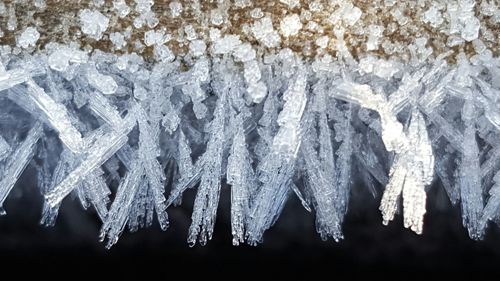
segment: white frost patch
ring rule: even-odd
[[[116,82],[112,77],[108,75],[104,75],[100,73],[94,68],[90,68],[87,73],[87,77],[89,84],[101,92],[106,95],[110,95],[115,93],[118,88],[118,86]]]
[[[40,33],[33,27],[29,27],[25,29],[25,30],[17,39],[17,45],[21,47],[26,49],[27,48],[36,46],[36,43],[40,37]]]
[[[82,32],[87,35],[97,40],[101,39],[102,35],[108,27],[109,23],[109,19],[98,11],[92,11],[87,9],[83,9],[85,10],[80,11],[79,15],[81,26]]]
[[[160,45],[161,44],[165,43],[165,35],[163,31],[160,31],[150,30],[144,33],[144,42],[146,46]]]
[[[298,33],[302,28],[302,24],[298,15],[297,14],[294,14],[287,16],[281,21],[280,26],[281,33],[286,37],[287,37],[299,34]]]

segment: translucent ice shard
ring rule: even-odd
[[[429,138],[427,132],[425,122],[422,115],[419,111],[415,110],[412,113],[411,119],[407,134],[410,142],[410,151],[406,154],[409,164],[408,168],[409,172],[406,177],[403,190],[404,226],[411,229],[417,233],[422,233],[423,227],[423,218],[426,211],[426,197],[425,186],[432,182],[434,174],[434,158]]]
[[[304,140],[301,149],[302,157],[304,157],[308,184],[311,190],[314,200],[314,204],[316,211],[316,226],[317,230],[323,239],[332,237],[336,240],[342,239],[341,226],[341,221],[339,218],[339,212],[342,208],[338,206],[338,201],[335,199],[338,198],[338,188],[336,188],[336,178],[334,166],[330,166],[333,164],[333,149],[329,153],[323,150],[320,156],[330,158],[330,165],[320,161],[318,154],[313,148],[310,140]],[[322,154],[326,152],[328,154]]]
[[[249,153],[247,149],[243,124],[240,114],[236,116],[236,126],[238,129],[237,133],[235,134],[227,166],[227,183],[231,185],[231,226],[233,237],[233,245],[238,245],[244,241],[246,219],[248,215],[250,200],[250,190],[252,187],[254,174]]]
[[[72,125],[65,106],[57,102],[50,96],[39,86],[30,78],[27,82],[27,93],[29,97],[38,108],[46,117],[50,125],[57,131],[62,142],[71,150],[75,152],[81,152],[84,146],[80,132]]]
[[[106,237],[108,241],[105,247],[109,248],[117,242],[120,235],[124,229],[129,216],[130,209],[135,196],[141,184],[140,184],[144,174],[144,169],[139,167],[141,161],[133,161],[137,164],[132,165],[131,170],[129,170],[120,184],[116,195],[105,221],[101,228],[100,237],[103,242]]]
[[[11,150],[11,148],[10,146],[3,137],[0,136],[0,161],[4,160],[7,157]]]
[[[114,127],[118,127],[122,123],[122,119],[116,108],[112,105],[110,103],[104,96],[97,92],[92,91],[87,94],[89,99],[88,103],[91,110],[99,117],[105,121],[105,122]]]
[[[25,48],[31,47],[36,45],[36,43],[40,37],[40,33],[33,27],[27,27],[23,32],[17,39],[17,44],[21,47],[27,49]]]
[[[135,127],[136,115],[130,111],[119,127],[115,128],[97,140],[89,149],[89,151],[86,156],[78,166],[63,180],[55,188],[45,195],[48,204],[53,207],[60,203],[71,191],[75,189],[77,184],[98,168],[121,148],[128,141],[128,133]]]
[[[7,71],[5,71],[5,69],[2,63],[0,61],[0,91],[2,91],[13,87],[19,84],[23,83],[29,79],[28,73],[27,72],[21,69],[15,69]]]
[[[392,112],[395,104],[400,102],[386,102],[383,97],[372,93],[369,86],[352,84],[343,84],[339,86],[340,94],[333,95],[348,101],[353,101],[365,107],[376,110],[380,115],[382,126],[382,139],[388,151],[394,151],[396,155],[390,173],[390,179],[383,196],[380,208],[385,224],[392,220],[397,209],[397,204],[401,193],[403,197],[404,219],[405,227],[410,228],[417,233],[422,233],[423,217],[425,213],[425,203],[426,199],[425,186],[432,182],[434,170],[434,159],[430,142],[427,132],[425,122],[422,115],[417,109],[413,109],[409,127],[405,133],[403,126],[397,121],[396,117]]]
[[[6,163],[2,173],[0,184],[0,214],[5,214],[3,208],[3,204],[12,189],[24,170],[31,160],[34,154],[35,147],[43,132],[43,128],[40,123],[36,123],[28,133],[24,140],[14,151]]]
[[[109,19],[97,10],[92,11],[87,9],[85,9],[79,12],[79,17],[81,24],[81,28],[83,33],[97,40],[101,39],[102,35],[108,27]]]
[[[470,237],[474,239],[480,239],[482,236],[482,230],[480,224],[483,208],[483,201],[481,183],[481,172],[480,167],[478,145],[476,139],[475,119],[476,109],[470,100],[467,100],[462,111],[462,118],[465,124],[465,129],[464,133],[462,159],[460,165],[457,179],[460,190],[460,194],[463,217],[463,224],[467,227]]]
[[[180,176],[182,181],[188,180],[192,178],[194,174],[194,167],[192,162],[191,153],[191,149],[185,136],[181,129],[179,135],[179,149],[178,164]]]
[[[104,75],[98,72],[95,67],[89,67],[87,74],[87,77],[89,84],[98,90],[102,93],[106,95],[109,95],[114,94],[117,90],[118,86],[116,82],[112,77],[108,75]]]
[[[188,243],[193,246],[197,240],[203,245],[212,238],[213,231],[219,199],[221,185],[222,165],[224,145],[224,135],[227,106],[227,96],[226,89],[222,89],[218,98],[214,113],[214,118],[210,124],[210,138],[208,142],[206,151],[203,156],[203,168],[191,218],[192,222],[189,230]]]
[[[498,210],[500,206],[500,171],[495,174],[493,179],[494,185],[490,188],[489,193],[489,198],[487,203],[484,208],[482,216],[479,223],[482,231],[486,228],[489,220],[495,219],[498,215]]]
[[[166,230],[168,226],[168,216],[166,212],[166,207],[164,194],[164,186],[165,176],[162,167],[157,158],[159,155],[160,150],[158,146],[158,139],[159,125],[151,124],[147,121],[146,113],[141,109],[139,109],[137,119],[139,127],[139,159],[141,160],[145,173],[145,177],[149,183],[149,187],[152,192],[152,196],[159,223],[162,230]]]
[[[270,152],[263,160],[259,173],[259,180],[263,183],[259,191],[256,195],[255,203],[251,211],[251,215],[249,219],[247,233],[249,243],[253,245],[261,241],[264,231],[274,224],[282,209],[286,200],[292,175],[294,170],[295,158],[300,147],[301,135],[301,122],[305,107],[307,102],[307,98],[305,90],[307,79],[304,69],[299,68],[296,78],[284,94],[283,98],[285,102],[284,106],[278,117],[279,130],[274,138]]]

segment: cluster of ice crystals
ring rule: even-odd
[[[441,12],[438,6],[434,5],[432,5],[423,15],[423,21],[428,23],[433,27],[437,28],[438,27],[442,24],[444,20],[442,16]]]
[[[177,1],[174,1],[169,4],[169,5],[171,12],[172,17],[176,18],[177,17],[182,13],[183,9],[183,7],[181,3]]]
[[[87,77],[89,84],[98,90],[102,93],[106,95],[110,95],[115,93],[118,87],[117,83],[115,81],[112,77],[108,75],[104,75],[98,72],[95,68],[96,67],[89,67],[87,74]]]
[[[27,49],[25,48],[36,46],[36,42],[38,41],[40,37],[40,33],[33,27],[27,27],[17,39],[17,45],[21,47]]]
[[[159,31],[151,30],[144,33],[144,42],[146,46],[160,45],[164,43],[166,38],[165,39],[165,35],[163,31]]]
[[[107,30],[109,23],[109,19],[98,11],[94,10],[85,9],[80,11],[79,16],[80,21],[81,25],[81,29],[83,33],[97,40],[101,39],[103,33]]]
[[[272,19],[269,17],[265,17],[255,22],[252,26],[252,31],[255,38],[265,46],[270,48],[276,47],[281,43],[281,39],[278,33],[274,28],[272,24]]]
[[[373,50],[377,50],[379,47],[380,41],[379,43],[381,36],[382,38],[382,33],[384,30],[383,26],[377,25],[371,25],[369,26],[368,27],[369,35],[367,43],[366,43],[368,52],[369,51]]]
[[[87,62],[88,56],[84,51],[77,50],[64,46],[62,47],[56,47],[48,57],[48,64],[51,69],[62,72],[66,71],[70,65],[71,62],[76,64],[83,63]]]
[[[129,6],[126,4],[125,0],[114,0],[113,2],[113,6],[117,13],[120,18],[124,18],[125,17],[129,14],[131,10]]]
[[[302,27],[302,24],[298,15],[297,14],[293,14],[287,16],[281,21],[280,26],[281,33],[286,37],[292,36],[298,34],[298,33]]]
[[[36,50],[44,26],[28,26],[16,17],[15,4],[0,2],[0,11],[15,42],[0,47],[0,112],[0,210],[28,165],[37,169],[38,186],[45,199],[40,223],[50,226],[56,222],[63,200],[71,195],[86,209],[93,208],[102,223],[100,237],[109,249],[127,227],[132,232],[158,221],[162,231],[169,227],[168,210],[184,203],[183,193],[191,188],[196,192],[187,242],[205,244],[212,238],[217,216],[221,193],[230,192],[231,231],[234,245],[262,243],[264,232],[275,224],[289,199],[293,197],[315,216],[316,230],[322,239],[343,239],[342,227],[351,196],[366,194],[379,200],[383,224],[387,224],[401,212],[404,227],[423,234],[426,205],[437,203],[427,192],[432,183],[439,181],[452,204],[461,207],[463,224],[472,239],[482,239],[490,222],[498,223],[500,215],[500,65],[498,46],[491,47],[498,35],[492,25],[500,22],[499,6],[493,1],[458,0],[410,3],[386,0],[375,8],[357,1],[314,1],[282,0],[275,4],[283,11],[275,15],[257,0],[217,1],[207,6],[203,1],[169,1],[165,16],[175,20],[175,29],[162,25],[153,0],[113,1],[94,0],[78,12],[77,21],[84,36],[75,33],[69,45],[50,42]],[[91,49],[98,40],[109,40],[113,53]],[[40,0],[33,1],[34,8],[44,10],[51,4]],[[378,54],[406,54],[402,57],[385,57]],[[443,43],[432,36],[437,34],[446,38]],[[382,10],[388,15],[372,18]],[[405,43],[395,40],[404,36]]]
[[[290,8],[292,9],[296,7],[300,6],[300,1],[298,0],[280,0],[281,3],[285,4]]]
[[[127,43],[123,34],[119,32],[115,32],[110,34],[110,39],[111,41],[117,49],[121,49],[125,47]]]

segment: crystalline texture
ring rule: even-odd
[[[36,43],[40,37],[40,33],[33,27],[27,27],[23,32],[17,39],[17,43],[19,47],[26,48],[36,46]]]
[[[0,136],[0,161],[1,161],[6,158],[11,150],[11,148],[10,146],[3,137]]]
[[[115,93],[117,90],[118,86],[113,77],[99,73],[95,68],[91,67],[90,67],[87,73],[87,78],[90,85],[91,85],[102,93],[106,95],[110,95]]]
[[[137,165],[133,165],[119,185],[117,194],[106,219],[101,229],[100,236],[102,242],[106,237],[108,240],[106,247],[109,248],[118,241],[119,236],[125,227],[134,197],[140,187],[140,183],[142,179],[144,170]],[[139,164],[139,161],[133,163]]]
[[[300,30],[302,28],[302,24],[298,15],[297,14],[293,14],[288,16],[287,16],[281,21],[280,25],[281,33],[286,37],[292,36],[297,34]]]
[[[459,183],[462,210],[463,214],[463,223],[468,229],[470,237],[476,239],[480,239],[482,235],[482,230],[479,224],[483,209],[483,202],[481,184],[481,177],[478,146],[476,139],[476,131],[474,127],[474,113],[475,109],[471,101],[466,101],[464,106],[462,119],[464,119],[465,125],[465,129],[463,143],[463,152],[462,159],[459,170],[458,185]]]
[[[482,216],[479,223],[482,231],[486,228],[488,221],[496,218],[498,210],[500,206],[500,171],[495,174],[493,179],[494,185],[490,189],[488,202],[484,208]]]
[[[126,142],[128,138],[128,133],[132,130],[135,125],[135,120],[133,114],[129,114],[119,127],[106,134],[96,141],[89,149],[90,152],[86,155],[85,159],[62,181],[52,191],[45,195],[48,204],[53,207],[60,203],[71,191],[75,189],[76,185],[99,167],[122,147]]]
[[[192,216],[192,223],[189,229],[188,243],[193,246],[197,240],[203,245],[212,238],[213,229],[214,227],[221,185],[222,163],[224,144],[224,132],[227,106],[226,103],[227,95],[224,91],[219,98],[214,113],[214,118],[210,125],[211,137],[207,145],[207,149],[203,156],[203,171],[201,175],[200,183],[194,204]]]
[[[236,118],[236,125],[239,129],[234,138],[227,166],[227,181],[231,186],[231,226],[233,237],[233,245],[238,245],[244,241],[246,216],[248,215],[250,200],[250,189],[252,185],[254,175],[250,160],[250,156],[247,148],[241,116],[239,114]]]
[[[42,135],[43,131],[42,125],[40,123],[36,123],[32,129],[28,133],[23,142],[18,146],[10,157],[9,160],[6,164],[0,182],[0,214],[5,214],[3,207],[4,202],[20,176],[33,157],[36,144]]]
[[[57,102],[31,79],[28,79],[27,84],[27,92],[22,92],[17,89],[14,91],[16,100],[26,94],[30,100],[39,111],[41,111],[46,118],[48,123],[57,131],[62,142],[70,149],[75,152],[81,151],[84,147],[84,146],[80,132],[72,125],[65,106]],[[18,101],[22,103],[22,100]],[[33,112],[31,113],[35,114],[37,113]]]
[[[108,28],[109,20],[108,18],[98,11],[95,10],[93,11],[87,9],[83,9],[85,10],[80,11],[79,16],[82,32],[93,38],[97,40],[101,39],[102,35],[106,30]]]
[[[365,107],[376,110],[380,114],[382,126],[382,139],[388,151],[394,151],[396,155],[390,173],[390,179],[383,196],[380,208],[385,224],[392,220],[397,209],[397,202],[401,193],[403,194],[404,225],[417,233],[422,233],[423,217],[425,213],[425,203],[426,199],[425,186],[431,183],[433,176],[434,160],[430,142],[422,115],[414,108],[407,132],[403,132],[403,127],[391,112],[392,106],[381,97],[372,93],[370,88],[365,85],[343,84],[339,87],[341,93],[336,97],[356,102]]]
[[[300,69],[295,80],[289,87],[285,93],[283,98],[285,102],[284,106],[278,117],[279,130],[277,134],[274,138],[270,152],[265,158],[260,171],[259,179],[263,184],[256,196],[256,202],[251,211],[251,216],[249,220],[249,227],[247,231],[249,244],[255,244],[262,240],[263,232],[269,228],[276,220],[283,207],[287,194],[290,182],[290,178],[293,173],[295,158],[299,149],[301,137],[300,133],[302,116],[306,105],[307,99],[305,90],[307,78],[303,69]]]

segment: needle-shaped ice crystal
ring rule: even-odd
[[[53,207],[60,203],[71,191],[75,189],[76,185],[99,167],[112,156],[127,142],[129,132],[135,127],[135,118],[134,113],[129,113],[123,121],[120,127],[116,128],[101,137],[89,148],[89,152],[79,165],[63,180],[52,191],[45,195],[48,204]]]
[[[10,146],[5,139],[1,136],[0,137],[0,161],[1,161],[7,157],[11,150],[11,148]]]
[[[203,245],[212,238],[219,198],[221,185],[221,180],[224,143],[224,135],[227,106],[227,93],[223,92],[218,98],[217,104],[214,113],[214,118],[210,125],[210,139],[207,145],[207,149],[203,156],[203,169],[198,190],[194,204],[192,216],[192,222],[189,230],[188,243],[193,246],[197,240]],[[227,89],[220,89],[223,91]]]
[[[383,98],[373,93],[369,86],[349,83],[340,85],[340,93],[333,96],[349,101],[353,101],[365,107],[376,110],[380,115],[382,126],[382,139],[388,151],[394,151],[396,155],[390,173],[390,178],[382,199],[380,208],[385,224],[392,220],[397,209],[397,203],[401,194],[403,198],[404,218],[404,225],[417,233],[421,233],[423,228],[423,217],[425,213],[425,203],[426,199],[425,186],[432,182],[434,170],[434,158],[424,119],[418,109],[412,109],[410,124],[406,132],[403,130],[403,126],[397,121],[396,117],[392,112],[394,106]]]
[[[462,118],[465,124],[465,129],[464,133],[462,157],[457,178],[460,189],[460,193],[463,221],[464,226],[467,227],[470,237],[474,239],[480,239],[482,236],[482,230],[480,224],[483,208],[483,201],[481,183],[481,174],[480,165],[478,143],[477,145],[475,123],[476,109],[471,100],[466,100],[462,112]]]
[[[489,198],[487,203],[484,208],[482,216],[480,220],[480,227],[483,232],[486,227],[489,220],[492,220],[498,217],[498,212],[500,205],[500,171],[495,174],[493,180],[494,184],[489,191]]]
[[[262,236],[265,230],[272,226],[280,214],[286,200],[294,168],[295,158],[300,147],[302,123],[301,122],[307,101],[307,97],[305,89],[307,80],[306,74],[303,68],[299,68],[296,78],[284,94],[283,98],[285,102],[283,109],[278,116],[278,120],[279,130],[273,141],[269,154],[263,159],[259,179],[263,184],[256,196],[254,205],[251,211],[247,233],[249,243],[254,245],[262,240]]]
[[[130,209],[132,205],[135,195],[140,187],[144,173],[144,169],[140,167],[140,161],[134,161],[136,164],[131,167],[118,187],[118,191],[109,211],[108,215],[101,228],[100,237],[102,242],[106,237],[108,241],[105,247],[109,248],[117,242],[120,235],[124,229],[129,216]]]
[[[236,116],[236,126],[238,130],[234,137],[227,166],[227,183],[231,185],[231,226],[233,237],[233,245],[238,245],[244,241],[246,218],[248,215],[250,200],[250,189],[252,186],[254,174],[249,153],[247,147],[241,114]]]
[[[5,71],[5,69],[2,63],[0,61],[0,91],[2,91],[13,87],[17,85],[25,82],[30,78],[28,73],[20,68],[7,71]]]
[[[69,114],[65,106],[57,102],[50,96],[39,86],[30,78],[27,82],[27,93],[29,97],[33,102],[46,117],[50,125],[57,131],[62,142],[71,150],[75,152],[80,152],[84,146],[80,132],[73,126],[68,115]]]
[[[147,119],[147,116],[144,110],[138,109],[138,118],[137,119],[139,127],[139,158],[142,162],[146,178],[149,183],[149,187],[152,192],[152,196],[159,223],[162,230],[166,230],[168,226],[168,216],[166,212],[166,200],[164,196],[164,188],[165,177],[162,166],[158,161],[160,150],[158,145],[159,141],[158,139],[159,125],[155,124],[150,124]]]
[[[28,133],[24,140],[15,150],[10,156],[9,161],[6,162],[5,167],[1,176],[0,185],[0,214],[5,214],[3,208],[3,204],[12,189],[24,170],[31,160],[34,154],[35,147],[43,132],[43,128],[41,123],[36,123],[32,129]]]

